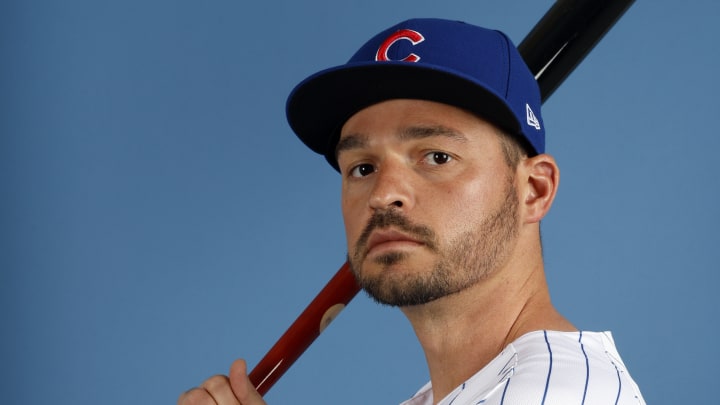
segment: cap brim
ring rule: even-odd
[[[292,129],[310,149],[325,156],[329,163],[338,171],[334,148],[338,139],[341,126],[355,113],[371,105],[390,99],[420,99],[443,103],[467,110],[512,133],[520,132],[520,125],[512,111],[501,96],[488,89],[486,85],[458,72],[426,64],[392,62],[366,62],[344,65],[322,71],[304,80],[291,92],[286,105],[287,119]]]

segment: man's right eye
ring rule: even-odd
[[[360,178],[360,177],[364,177],[375,172],[375,168],[373,165],[366,163],[355,166],[351,169],[350,173],[349,173],[351,177]]]

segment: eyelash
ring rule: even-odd
[[[423,155],[421,161],[431,166],[440,166],[448,163],[454,160],[453,156],[445,152],[437,151],[432,151]],[[362,163],[350,168],[348,173],[349,177],[360,178],[367,176],[373,173],[377,170],[371,163]],[[363,176],[362,170],[369,170]],[[443,162],[437,162],[438,157]]]
[[[446,164],[453,160],[453,157],[449,154],[444,152],[438,151],[429,152],[423,156],[423,160],[434,166],[437,166]],[[441,163],[436,162],[435,159],[440,155],[444,161]],[[432,159],[432,162],[428,161],[428,157]]]
[[[351,168],[348,173],[349,177],[358,178],[364,177],[376,171],[375,167],[369,163],[361,163]],[[357,176],[354,172],[362,170],[364,168],[369,168],[373,169],[368,173],[364,175],[363,175],[359,172]]]

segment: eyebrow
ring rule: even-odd
[[[399,140],[416,140],[434,137],[446,137],[463,143],[467,142],[467,138],[461,133],[451,128],[444,126],[439,125],[435,126],[414,126],[405,128],[396,135]],[[367,147],[370,138],[364,134],[354,133],[346,136],[340,139],[335,149],[336,158],[342,152],[355,149],[361,149]]]

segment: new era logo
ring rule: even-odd
[[[541,130],[541,126],[539,121],[530,107],[529,104],[526,104],[526,114],[527,124],[533,127],[537,130]]]

